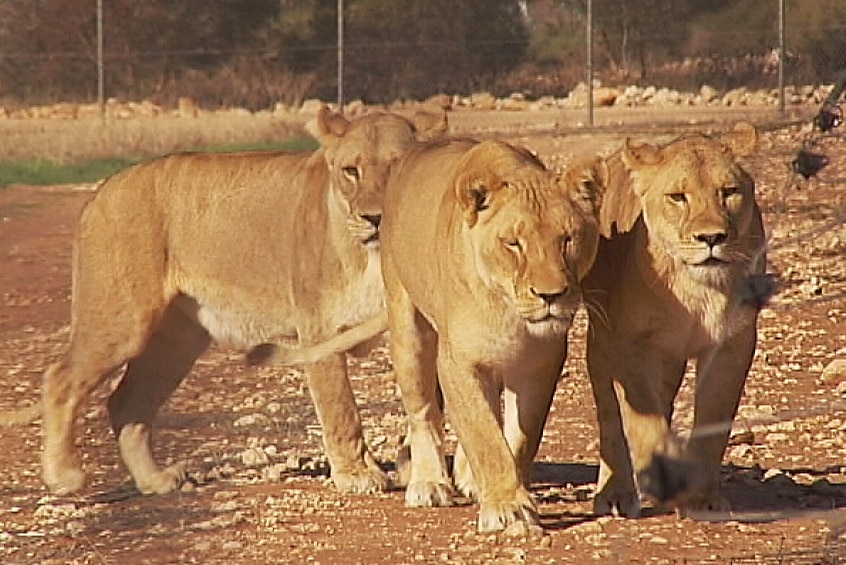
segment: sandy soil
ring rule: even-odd
[[[107,390],[99,390],[86,410],[80,444],[92,484],[79,498],[49,497],[38,477],[38,424],[0,430],[0,452],[7,454],[0,483],[0,562],[7,563],[472,563],[846,563],[846,403],[846,373],[836,363],[846,363],[846,231],[843,226],[846,195],[846,141],[842,138],[819,139],[819,149],[832,160],[817,179],[792,178],[787,165],[809,130],[803,126],[777,127],[771,113],[748,116],[765,126],[760,150],[745,163],[755,179],[771,237],[770,268],[781,277],[780,292],[761,314],[759,346],[735,427],[736,440],[724,459],[724,484],[734,512],[683,519],[656,507],[640,519],[595,518],[590,511],[598,459],[594,410],[583,362],[584,315],[575,326],[567,372],[558,389],[536,465],[534,493],[540,504],[544,535],[475,534],[476,505],[469,503],[446,509],[407,509],[400,490],[372,496],[343,496],[332,490],[320,444],[320,430],[300,372],[244,367],[242,356],[232,351],[211,349],[162,411],[157,432],[157,455],[161,461],[186,461],[192,481],[180,492],[165,496],[140,497],[120,464],[103,406]],[[10,187],[0,189],[0,394],[0,411],[36,400],[42,372],[66,343],[69,306],[71,238],[79,211],[93,193],[76,187]],[[451,116],[456,132],[496,135],[533,147],[551,166],[560,166],[574,156],[616,148],[624,135],[656,140],[690,129],[720,130],[740,115],[662,117],[646,113],[629,122],[610,112],[598,115],[599,129],[589,133],[575,126],[578,117],[505,113]],[[405,420],[384,347],[364,359],[350,362],[370,448],[391,473]],[[678,406],[676,427],[683,433],[690,427],[690,383],[686,383]]]

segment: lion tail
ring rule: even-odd
[[[323,342],[313,345],[301,347],[286,347],[279,344],[263,344],[256,347],[247,353],[247,361],[248,365],[272,364],[285,366],[312,363],[328,356],[347,351],[385,332],[388,328],[387,312],[383,310],[381,313],[360,324],[347,329]]]
[[[38,402],[10,412],[0,412],[0,427],[14,427],[26,425],[38,419],[42,413],[42,407],[41,402]]]

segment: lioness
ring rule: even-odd
[[[392,359],[403,402],[409,418],[410,474],[405,498],[408,506],[440,506],[452,503],[452,489],[443,452],[443,413],[438,392],[440,387],[463,452],[456,455],[456,485],[481,503],[478,531],[496,531],[517,520],[537,524],[536,508],[527,489],[530,469],[567,351],[566,335],[581,298],[579,283],[593,262],[599,236],[595,214],[601,163],[572,170],[563,178],[551,172],[527,152],[496,141],[439,140],[411,151],[397,164],[386,191],[382,233],[383,271],[386,287]],[[499,406],[504,391],[504,420]]]
[[[447,128],[444,113],[420,113],[412,122],[393,114],[373,114],[351,121],[324,108],[317,117],[315,131],[323,148],[313,152],[272,152],[174,155],[132,167],[108,179],[82,213],[74,246],[71,337],[67,352],[45,372],[42,400],[43,435],[42,476],[50,490],[63,495],[82,489],[85,476],[74,446],[74,423],[82,402],[111,372],[126,363],[125,374],[107,404],[122,458],[141,493],[165,493],[176,489],[186,478],[180,466],[162,469],[154,463],[150,441],[153,416],[213,340],[241,348],[288,337],[305,344],[323,341],[347,326],[358,324],[384,309],[378,238],[384,187],[392,164],[414,144],[440,134]],[[342,353],[305,367],[307,379],[320,421],[334,484],[342,491],[366,492],[384,488],[387,480],[366,449]]]
[[[616,508],[623,516],[639,516],[641,506],[635,481],[661,498],[681,497],[674,503],[681,509],[725,508],[719,489],[720,463],[755,349],[758,304],[748,296],[748,279],[765,271],[764,236],[761,213],[755,201],[753,180],[735,160],[755,149],[756,131],[750,124],[741,124],[719,139],[693,133],[664,146],[629,143],[608,159],[611,178],[600,210],[601,239],[597,258],[583,286],[590,317],[586,357],[598,413],[601,463],[594,511],[604,515]],[[670,432],[669,424],[688,358],[697,360],[694,429],[685,449],[679,447]],[[687,463],[681,467],[688,477],[656,476],[672,470],[674,460]],[[675,485],[661,484],[668,480],[682,482]]]

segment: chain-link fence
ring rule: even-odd
[[[0,95],[24,103],[95,100],[100,96],[171,104],[186,95],[209,107],[240,106],[256,109],[282,102],[295,105],[312,96],[331,102],[340,91],[347,101],[388,102],[399,99],[423,99],[437,93],[464,94],[486,91],[498,97],[516,93],[529,99],[568,95],[579,83],[604,85],[667,88],[661,93],[686,104],[685,93],[713,96],[744,88],[738,96],[774,97],[787,103],[806,95],[805,87],[833,83],[835,73],[846,66],[846,5],[840,0],[626,0],[495,0],[444,0],[393,2],[386,0],[289,1],[264,2],[247,17],[224,4],[203,8],[215,14],[200,19],[185,9],[153,1],[141,7],[127,0],[102,3],[102,27],[94,3],[78,1],[2,0],[0,8]],[[782,83],[787,89],[784,97],[777,91]]]
[[[685,104],[716,101],[726,105],[777,104],[783,110],[787,104],[820,103],[826,94],[826,90],[817,90],[814,86],[834,83],[846,65],[846,20],[827,16],[843,16],[833,6],[822,2],[805,11],[788,9],[810,5],[784,0],[772,0],[751,5],[742,1],[726,2],[723,11],[688,22],[658,20],[651,26],[645,25],[635,34],[622,23],[627,18],[612,12],[604,0],[587,0],[586,62],[588,94],[585,101],[602,104],[634,104],[642,101],[645,93],[632,85],[648,83],[661,89],[649,91],[649,97],[663,96],[658,102]],[[618,90],[597,96],[591,88],[600,81],[616,85],[630,83],[622,93]],[[738,27],[737,19],[745,23]]]

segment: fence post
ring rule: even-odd
[[[338,111],[343,114],[344,97],[343,88],[343,63],[344,41],[344,36],[343,32],[344,24],[343,9],[344,5],[343,0],[337,0],[337,99]]]
[[[593,34],[593,17],[592,0],[587,0],[587,16],[586,21],[587,27],[586,31],[587,39],[587,96],[588,126],[591,127],[594,125],[593,104],[593,44],[592,40]]]
[[[105,121],[105,99],[103,49],[103,5],[102,0],[97,0],[96,7],[96,24],[97,46],[97,99],[100,116],[102,121]]]
[[[779,115],[783,118],[785,114],[785,96],[784,73],[784,67],[786,55],[785,44],[785,0],[778,0],[779,4],[779,38],[778,79],[779,101]]]

